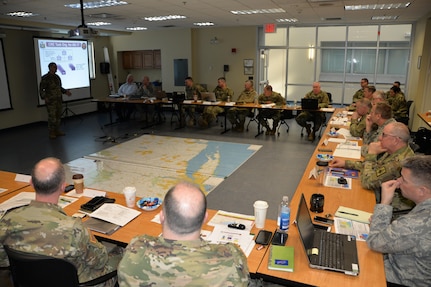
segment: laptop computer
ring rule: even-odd
[[[203,101],[205,101],[216,102],[216,98],[215,93],[211,92],[201,92],[201,97]]]
[[[302,98],[301,101],[301,108],[304,110],[318,110],[319,108],[318,103],[318,99],[306,98]]]
[[[319,229],[314,228],[303,193],[298,208],[296,221],[303,247],[304,247],[309,262],[309,266],[313,268],[341,272],[345,274],[355,276],[359,274],[358,251],[357,253],[356,239],[354,236],[341,234],[332,233]],[[335,256],[336,251],[340,253],[339,256]],[[331,248],[330,244],[335,250],[327,250]]]

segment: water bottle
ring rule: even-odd
[[[289,228],[290,222],[290,209],[288,200],[288,196],[283,196],[282,202],[280,204],[279,208],[277,224],[278,226],[278,231],[282,232],[287,233]]]

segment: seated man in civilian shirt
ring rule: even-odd
[[[206,204],[206,197],[199,188],[189,183],[180,183],[169,190],[165,197],[160,214],[160,219],[162,226],[162,235],[157,237],[146,235],[142,235],[134,238],[127,247],[123,258],[118,267],[119,286],[233,286],[247,286],[249,282],[249,273],[247,265],[247,260],[241,249],[233,244],[211,244],[203,240],[200,236],[202,224],[207,219]]]
[[[431,156],[413,156],[402,161],[401,177],[387,181],[382,184],[382,196],[381,203],[376,205],[372,216],[367,244],[371,249],[384,254],[384,262],[386,278],[388,282],[410,286],[417,286],[421,287],[431,286]],[[397,189],[400,189],[403,196],[413,201],[416,205],[410,212],[392,221],[393,209],[391,205]]]
[[[340,167],[350,169],[355,169],[361,171],[360,178],[362,186],[367,189],[374,190],[376,197],[376,202],[380,202],[380,189],[381,183],[395,178],[399,177],[401,168],[400,162],[404,159],[415,155],[409,145],[410,133],[408,129],[403,123],[397,122],[392,122],[385,126],[377,142],[370,143],[368,151],[364,161],[354,161],[335,158],[330,165],[333,167]],[[399,209],[405,209],[411,207],[411,202],[405,200],[401,197],[396,202],[397,206],[393,206]]]
[[[135,96],[136,96],[137,92],[138,92],[138,88],[135,82],[134,83],[134,78],[132,74],[128,74],[126,78],[126,82],[120,86],[118,91],[118,95],[123,96],[125,99],[129,99]],[[130,117],[134,109],[134,105],[130,104],[122,103],[115,103],[115,109],[118,117],[117,121],[121,121],[128,120]]]
[[[0,267],[9,266],[7,255],[2,247],[7,244],[12,249],[64,259],[75,265],[80,282],[88,281],[115,270],[121,257],[121,248],[116,248],[109,254],[102,244],[94,240],[79,218],[74,218],[67,216],[61,207],[57,204],[60,196],[63,192],[66,185],[65,180],[65,169],[59,160],[55,158],[47,158],[38,162],[32,171],[31,182],[36,192],[35,200],[31,201],[29,205],[10,210],[0,221]],[[110,280],[103,286],[114,286],[114,280]]]

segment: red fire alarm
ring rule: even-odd
[[[232,48],[231,51],[232,53],[236,53],[237,51],[237,49],[236,48]]]

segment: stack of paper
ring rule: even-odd
[[[356,159],[360,159],[361,157],[361,147],[357,145],[357,142],[353,142],[347,141],[348,142],[338,144],[333,154],[333,156],[349,158]]]
[[[110,203],[105,203],[96,210],[90,214],[91,217],[100,219],[118,225],[123,226],[125,225],[136,217],[141,214],[141,212],[118,204]]]

